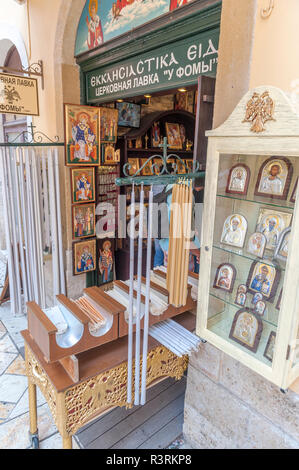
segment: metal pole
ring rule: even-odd
[[[6,246],[8,254],[8,268],[9,284],[11,303],[11,310],[13,314],[16,310],[16,294],[15,277],[13,268],[14,264],[12,246],[11,233],[10,228],[9,205],[8,198],[9,196],[7,179],[6,164],[5,160],[6,158],[4,151],[1,149],[1,170],[2,188],[4,207],[4,211],[6,222],[4,225],[5,229],[6,241]]]
[[[148,342],[149,315],[150,288],[150,280],[152,244],[152,220],[153,200],[153,196],[152,185],[149,193],[148,220],[148,226],[147,249],[146,272],[146,284],[145,307],[144,321],[143,342],[143,349],[142,370],[141,393],[141,405],[144,405],[146,401],[146,386],[147,364]]]
[[[20,195],[21,185],[19,184],[17,168],[17,162],[15,158],[12,162],[12,176],[14,184],[15,189],[16,201],[17,217],[18,229],[19,249],[21,265],[22,273],[22,281],[24,293],[25,303],[29,300],[28,294],[27,281],[27,272],[25,262],[24,252],[23,233],[23,227],[21,213]]]
[[[59,258],[60,278],[60,292],[58,293],[66,294],[64,264],[63,248],[62,235],[61,211],[60,200],[60,184],[59,177],[58,154],[58,149],[56,148],[54,149],[55,177],[56,197],[57,219],[58,243]]]
[[[46,161],[46,157],[44,152],[43,150],[42,157],[42,172],[43,190],[44,212],[44,216],[45,220],[44,224],[45,240],[45,244],[44,248],[46,248],[50,249],[50,236],[49,215],[49,208],[48,187],[48,181],[47,174]]]
[[[50,207],[51,229],[52,252],[53,274],[53,291],[54,303],[56,303],[56,295],[60,294],[59,289],[60,282],[59,280],[58,257],[58,247],[57,230],[56,207],[55,194],[54,175],[53,166],[52,153],[49,149],[48,156],[48,171],[49,183]]]
[[[130,403],[132,402],[132,361],[133,339],[133,303],[134,281],[134,250],[135,228],[135,189],[133,183],[131,194],[131,214],[130,237],[130,279],[129,302],[129,311],[128,334],[128,367],[127,390],[127,402]]]
[[[16,299],[17,303],[16,307],[16,312],[14,313],[22,314],[21,284],[20,273],[20,269],[18,249],[17,236],[17,231],[16,216],[14,196],[12,181],[12,172],[11,167],[14,156],[12,153],[7,160],[7,170],[10,199],[11,228],[12,232],[14,259],[15,270],[16,284]]]
[[[142,266],[143,237],[143,227],[144,205],[144,188],[141,184],[140,198],[139,219],[139,226],[138,249],[138,254],[137,277],[137,297],[136,320],[136,332],[135,355],[135,397],[134,404],[139,406],[139,399],[140,377],[140,322],[141,300],[141,288]]]
[[[21,148],[19,154],[19,178],[21,193],[21,208],[22,212],[23,228],[25,248],[26,268],[27,284],[28,294],[28,298],[30,301],[33,299],[32,286],[32,282],[30,266],[31,261],[29,257],[29,251],[28,228],[28,218],[26,200],[27,201],[25,184],[24,180],[25,176],[24,171],[23,155],[24,149]]]

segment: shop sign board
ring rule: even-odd
[[[158,48],[116,64],[104,66],[86,73],[87,104],[111,101],[116,99],[139,95],[146,93],[164,90],[197,83],[198,76],[202,75],[215,76],[218,62],[219,29],[218,28]]]
[[[33,115],[37,116],[39,115],[37,79],[18,75],[14,75],[6,73],[0,73],[0,113],[3,113],[19,115]]]

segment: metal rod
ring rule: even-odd
[[[32,282],[30,266],[31,261],[29,257],[29,252],[28,229],[28,217],[26,199],[27,201],[26,192],[25,181],[24,164],[23,160],[24,154],[24,149],[21,148],[19,154],[19,168],[18,166],[19,173],[19,177],[21,196],[20,203],[21,201],[21,206],[23,226],[24,241],[25,247],[26,270],[27,282],[28,298],[30,301],[33,300],[32,286]]]
[[[4,224],[6,240],[6,246],[8,254],[8,269],[9,283],[11,303],[11,310],[13,314],[16,309],[16,292],[15,279],[13,267],[14,263],[13,258],[13,254],[11,242],[10,225],[9,209],[8,196],[8,190],[6,166],[6,156],[2,148],[0,153],[1,157],[1,172],[2,186],[2,190],[4,205],[4,211],[6,223]]]
[[[38,259],[37,242],[36,217],[34,203],[34,183],[32,163],[32,153],[28,155],[29,159],[25,162],[29,165],[26,167],[27,183],[28,196],[29,202],[28,200],[30,215],[31,248],[32,260],[33,275],[34,283],[34,299],[39,305],[41,301],[40,296],[39,274]]]
[[[15,207],[14,194],[12,176],[12,161],[15,156],[11,153],[9,156],[7,163],[7,169],[8,181],[10,198],[11,206],[10,204],[11,216],[11,226],[13,246],[14,256],[15,273],[16,281],[16,291],[17,309],[15,313],[22,314],[21,284],[20,273],[19,255],[18,251],[17,234],[16,214]]]
[[[134,250],[135,228],[135,189],[133,183],[131,194],[131,214],[130,237],[130,279],[129,302],[129,312],[128,335],[128,368],[127,391],[127,402],[130,403],[132,402],[132,360],[133,338],[133,304],[134,282]]]
[[[29,260],[29,265],[31,274],[32,282],[32,300],[38,301],[37,285],[36,266],[35,244],[34,235],[35,234],[34,227],[34,217],[31,198],[32,185],[31,172],[30,155],[28,149],[25,149],[25,160],[26,182],[26,194],[27,198],[28,218],[28,228],[29,248],[29,252],[28,256],[30,261]]]
[[[66,294],[65,278],[64,267],[63,244],[62,239],[62,223],[61,219],[60,196],[60,185],[59,176],[58,153],[58,149],[54,149],[55,176],[56,197],[57,219],[58,244],[59,258],[60,280],[60,292],[58,293]]]
[[[56,297],[59,293],[59,278],[58,255],[58,241],[57,230],[56,207],[55,194],[54,175],[53,166],[52,153],[49,148],[48,155],[48,172],[49,182],[50,204],[51,232],[52,252],[53,279],[53,291],[54,303],[56,303]]]
[[[142,379],[141,384],[141,405],[144,405],[146,401],[146,382],[147,364],[148,342],[149,316],[150,287],[151,256],[152,250],[152,220],[153,200],[153,196],[152,185],[149,194],[148,219],[148,227],[147,248],[146,271],[146,283],[145,306],[144,322],[143,339]],[[140,287],[141,290],[141,284]]]
[[[140,193],[139,216],[139,226],[138,249],[138,254],[137,277],[138,282],[137,293],[136,322],[136,329],[135,352],[135,397],[134,404],[139,406],[139,399],[140,377],[140,320],[141,298],[141,288],[142,266],[143,242],[143,227],[144,205],[144,188],[142,184]]]
[[[34,203],[35,207],[36,223],[36,229],[37,251],[37,265],[39,276],[40,299],[42,308],[46,308],[45,291],[45,281],[43,261],[43,253],[42,232],[42,228],[40,206],[40,197],[39,184],[38,182],[40,175],[38,171],[35,151],[32,150],[33,174],[34,179],[33,184]]]
[[[48,186],[48,181],[46,163],[46,157],[44,151],[42,154],[42,172],[43,190],[44,212],[44,217],[45,221],[44,221],[45,243],[45,247],[43,248],[47,248],[50,249],[50,235],[49,214],[49,207]]]
[[[25,262],[24,251],[23,235],[22,226],[21,205],[20,200],[20,195],[21,185],[19,184],[17,168],[17,162],[15,158],[12,163],[12,175],[14,182],[16,200],[17,218],[18,227],[19,249],[20,259],[21,263],[22,275],[22,281],[24,294],[25,304],[29,299],[28,295],[27,280],[27,275]]]

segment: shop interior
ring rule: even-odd
[[[170,170],[183,175],[188,172],[192,172],[193,160],[199,161],[199,171],[205,171],[207,143],[205,131],[212,128],[213,108],[215,85],[215,78],[200,76],[198,84],[154,93],[147,93],[143,95],[99,104],[98,106],[118,110],[117,136],[112,143],[102,143],[100,153],[100,165],[97,169],[96,182],[96,203],[107,202],[114,205],[116,230],[118,234],[118,211],[117,202],[119,194],[126,194],[126,204],[130,206],[131,187],[118,187],[115,183],[116,178],[125,176],[123,168],[129,165],[126,173],[131,176],[140,170],[139,176],[151,176],[159,173],[159,158],[152,160],[146,164],[147,160],[154,155],[163,155],[163,138],[167,137],[167,154],[171,156],[168,162],[174,169]],[[109,284],[113,279],[126,280],[129,276],[129,237],[120,237],[113,239],[109,237],[109,214],[107,214],[107,223],[102,224],[103,232],[103,238],[97,240],[97,252],[99,256],[104,243],[109,239],[112,257],[115,261],[113,272],[109,273],[109,281],[98,269],[87,282],[87,285],[95,285],[109,288]],[[194,181],[194,194],[196,202],[203,202],[204,186],[204,179]],[[144,186],[144,206],[148,207],[148,198],[149,186]],[[140,186],[135,187],[135,201],[139,201]],[[183,163],[176,164],[171,154],[179,156]],[[198,273],[198,265],[190,265],[190,271]],[[169,143],[176,132],[178,136],[177,142]],[[143,256],[143,276],[145,272],[145,256]],[[152,259],[152,264],[155,265],[154,257],[155,253],[153,248]],[[144,244],[144,255],[146,250],[146,238]],[[137,240],[135,240],[135,248],[137,251]],[[135,256],[135,270],[137,260]],[[128,221],[131,215],[127,215]]]

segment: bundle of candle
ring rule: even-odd
[[[180,357],[184,355],[191,355],[192,351],[196,351],[201,343],[201,339],[187,330],[179,324],[173,320],[167,319],[149,328],[149,334],[170,350],[175,354]]]
[[[90,303],[86,297],[83,296],[78,299],[74,301],[85,314],[89,317],[91,325],[91,330],[95,329],[96,330],[103,327],[106,323],[106,320],[94,306]]]
[[[168,260],[167,273],[167,288],[169,292],[169,303],[177,307],[185,305],[187,300],[187,294],[188,274],[191,225],[192,203],[192,182],[189,180],[182,180],[173,186],[171,208],[169,240]]]

